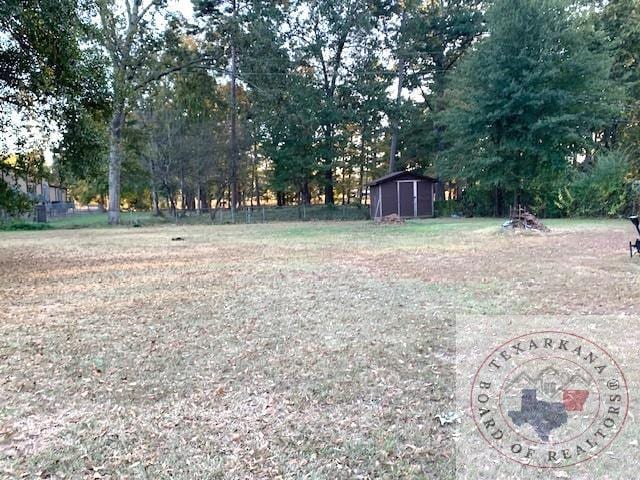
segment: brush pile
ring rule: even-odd
[[[510,217],[508,221],[503,224],[503,229],[520,230],[543,232],[550,232],[549,228],[544,225],[535,215],[527,211],[524,207],[519,206],[516,208],[510,207]]]

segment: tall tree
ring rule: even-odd
[[[387,3],[382,0],[318,0],[297,2],[295,13],[300,18],[304,20],[297,26],[292,44],[294,49],[305,58],[308,65],[313,68],[323,99],[320,110],[322,129],[322,169],[324,173],[324,199],[326,204],[334,204],[334,161],[336,157],[336,131],[342,119],[343,111],[338,104],[336,96],[337,88],[343,83],[351,55],[355,55],[367,36],[371,34],[380,17],[388,13]]]
[[[207,48],[217,51],[221,60],[227,63],[220,66],[228,75],[230,84],[229,93],[229,176],[230,203],[232,218],[235,218],[236,210],[240,203],[239,186],[240,151],[238,127],[238,72],[242,59],[240,45],[245,35],[242,28],[247,22],[247,13],[251,11],[251,6],[255,3],[262,3],[249,0],[193,0],[199,16],[205,21],[203,27],[207,34]]]
[[[400,21],[398,30],[396,33],[395,43],[396,49],[395,55],[397,60],[397,89],[395,103],[395,110],[390,121],[391,131],[391,139],[389,157],[389,172],[394,172],[396,169],[396,159],[398,147],[398,141],[400,117],[400,110],[402,99],[406,66],[406,60],[407,52],[405,48],[406,38],[402,37],[407,35],[405,31],[407,20],[407,6],[405,2],[401,2],[399,6],[400,8]]]
[[[392,124],[392,144],[396,132],[398,147],[402,154],[400,158],[396,158],[394,168],[405,168],[410,165],[422,168],[432,168],[434,159],[444,148],[444,125],[438,121],[438,116],[445,109],[444,94],[449,76],[473,44],[485,31],[484,13],[487,3],[483,0],[435,0],[427,2],[403,0],[398,3],[404,21],[395,22],[401,27],[392,38],[391,47],[398,66],[402,65],[402,86],[412,94],[408,101],[403,102],[399,89],[396,103],[391,110]]]
[[[489,34],[462,63],[454,76],[449,109],[444,116],[452,144],[447,156],[439,166],[442,172],[450,178],[464,177],[489,191],[512,194],[515,204],[522,193],[531,194],[536,180],[544,175],[549,182],[563,174],[569,164],[567,159],[589,148],[593,132],[605,127],[616,112],[605,92],[613,90],[608,78],[611,63],[586,15],[567,0],[496,0],[487,15]]]
[[[119,224],[120,214],[122,148],[123,129],[126,115],[135,99],[153,82],[186,66],[200,63],[203,58],[195,58],[181,65],[168,65],[159,61],[161,52],[166,46],[167,32],[162,32],[154,18],[164,12],[165,0],[123,0],[96,0],[97,9],[100,25],[96,36],[107,53],[110,61],[111,113],[109,128],[109,224]],[[167,38],[176,39],[172,34]],[[169,26],[177,27],[175,22]]]
[[[607,131],[604,139],[608,146],[621,148],[627,151],[630,157],[635,160],[635,165],[636,174],[640,173],[640,121],[640,3],[633,0],[611,0],[605,5],[600,18],[600,27],[605,33],[612,48],[614,60],[612,71],[612,79],[624,88],[626,95],[623,117],[613,124]]]

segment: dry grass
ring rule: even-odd
[[[629,260],[625,247],[633,232],[624,222],[550,222],[553,233],[545,236],[516,236],[499,234],[494,220],[444,220],[385,227],[364,223],[323,223],[32,232],[0,233],[0,476],[10,478],[310,478],[455,478],[452,431],[434,417],[451,409],[453,391],[454,317],[457,312],[540,314],[581,313],[638,314],[637,287],[640,262]]]
[[[463,480],[535,480],[557,479],[578,480],[637,480],[640,463],[640,425],[634,398],[640,389],[640,359],[637,354],[638,340],[636,333],[640,330],[640,316],[618,315],[579,315],[524,316],[508,315],[457,316],[456,321],[456,410],[461,416],[461,422],[455,425],[456,457],[456,480]],[[589,460],[569,467],[562,468],[559,461],[554,469],[527,467],[507,459],[490,447],[488,442],[480,436],[478,429],[471,416],[469,396],[473,379],[485,358],[500,344],[518,336],[548,330],[561,331],[579,335],[595,343],[606,350],[618,363],[624,375],[631,400],[629,412],[623,426],[614,438],[612,432],[607,432],[608,439],[600,444],[612,442],[598,453],[590,452],[581,458],[576,455],[573,441],[554,445],[539,445],[540,453],[561,448],[570,449],[572,461]],[[582,425],[586,433],[577,439],[583,443],[590,436],[586,425],[594,419],[589,415],[581,412],[567,422],[572,426]],[[518,363],[517,358],[510,367]]]

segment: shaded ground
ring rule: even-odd
[[[550,235],[509,235],[499,233],[497,220],[432,220],[387,227],[364,223],[324,223],[134,228],[110,230],[15,232],[0,235],[0,477],[28,476],[82,478],[453,478],[453,449],[449,428],[434,417],[451,409],[454,314],[458,312],[526,314],[583,313],[640,314],[637,292],[640,259],[629,260],[626,246],[633,235],[631,225],[621,221],[583,222],[548,222],[553,231]],[[178,235],[186,241],[171,242]]]

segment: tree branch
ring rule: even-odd
[[[140,90],[142,89],[151,83],[161,79],[162,78],[173,73],[192,67],[200,67],[210,58],[206,56],[203,56],[187,62],[167,68],[164,70],[154,72],[149,75],[141,82],[134,86],[134,90]],[[208,66],[207,70],[218,70]]]

